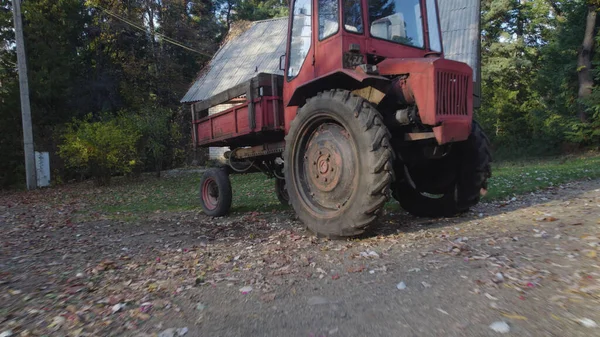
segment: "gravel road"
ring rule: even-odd
[[[133,220],[87,215],[76,201],[63,201],[59,206],[42,193],[0,196],[0,336],[435,336],[600,336],[600,272],[597,255],[600,243],[600,179],[567,184],[502,202],[482,204],[461,217],[446,219],[418,219],[399,211],[385,213],[377,230],[360,239],[337,241],[314,237],[296,221],[292,212],[244,213],[218,219],[208,218],[195,211],[154,213]]]

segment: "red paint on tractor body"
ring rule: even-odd
[[[434,133],[439,144],[456,141],[463,141],[468,138],[471,128],[473,105],[472,98],[473,94],[472,71],[467,64],[441,58],[429,58],[409,59],[403,58],[401,59],[387,59],[378,64],[379,73],[384,76],[406,74],[406,82],[408,90],[417,105],[421,122],[426,125],[434,126]]]

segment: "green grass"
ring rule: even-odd
[[[173,211],[200,210],[199,199],[199,188],[201,173],[191,173],[171,178],[163,178],[145,177],[138,181],[132,182],[125,179],[115,179],[109,187],[95,189],[95,193],[89,197],[94,199],[95,209],[100,212],[107,213],[124,213],[128,216],[135,214],[144,214],[160,211]],[[233,201],[232,212],[267,211],[283,209],[275,194],[275,182],[262,174],[256,173],[243,175],[232,175],[231,180],[233,188]]]
[[[199,184],[201,176],[198,172],[171,178],[163,178],[145,177],[138,181],[128,181],[124,179],[115,179],[110,187],[91,189],[85,193],[89,199],[92,210],[113,215],[121,219],[131,219],[158,211],[171,211],[200,210],[199,201]],[[600,178],[600,156],[570,158],[566,157],[546,160],[496,163],[493,167],[493,176],[489,183],[489,192],[483,201],[501,200],[551,186],[555,186],[570,181],[591,178]],[[274,181],[259,173],[243,175],[232,175],[233,197],[233,207],[232,212],[269,211],[284,209],[277,199],[274,190]],[[72,197],[77,195],[82,191],[74,191]]]
[[[532,192],[542,188],[559,185],[566,182],[600,177],[600,156],[588,156],[584,157],[565,157],[553,159],[537,161],[505,162],[493,166],[493,175],[488,188],[489,192],[485,199],[490,200],[504,199],[514,195],[522,194]]]

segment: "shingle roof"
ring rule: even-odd
[[[189,103],[201,101],[247,80],[259,72],[284,75],[279,68],[279,57],[285,53],[288,17],[253,22],[247,30],[238,36],[226,42],[219,50],[182,99],[181,103]],[[480,0],[438,0],[444,48],[446,58],[468,63],[474,70],[474,79],[477,79],[479,62],[479,45],[480,37],[479,22]]]

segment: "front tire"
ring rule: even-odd
[[[489,140],[478,123],[473,121],[471,134],[466,141],[455,144],[450,162],[455,164],[455,177],[449,185],[434,190],[419,190],[419,184],[414,188],[405,179],[394,187],[394,196],[399,202],[402,208],[411,214],[422,217],[449,217],[465,212],[480,201],[482,190],[487,190],[487,181],[491,176],[491,165],[492,160]],[[437,170],[439,175],[443,174],[452,169],[448,165],[421,171],[428,172]],[[430,165],[436,165],[433,161]]]
[[[393,179],[392,161],[394,156],[390,143],[391,135],[383,123],[381,115],[368,101],[345,90],[335,90],[321,93],[307,101],[292,122],[286,141],[284,156],[285,166],[284,170],[290,203],[301,221],[312,231],[318,234],[330,237],[342,237],[360,235],[376,222],[378,212],[389,199],[389,187]]]
[[[201,179],[200,186],[200,199],[202,208],[204,213],[209,216],[218,217],[226,215],[230,210],[232,202],[232,192],[231,183],[227,172],[223,169],[210,169],[205,171]]]

